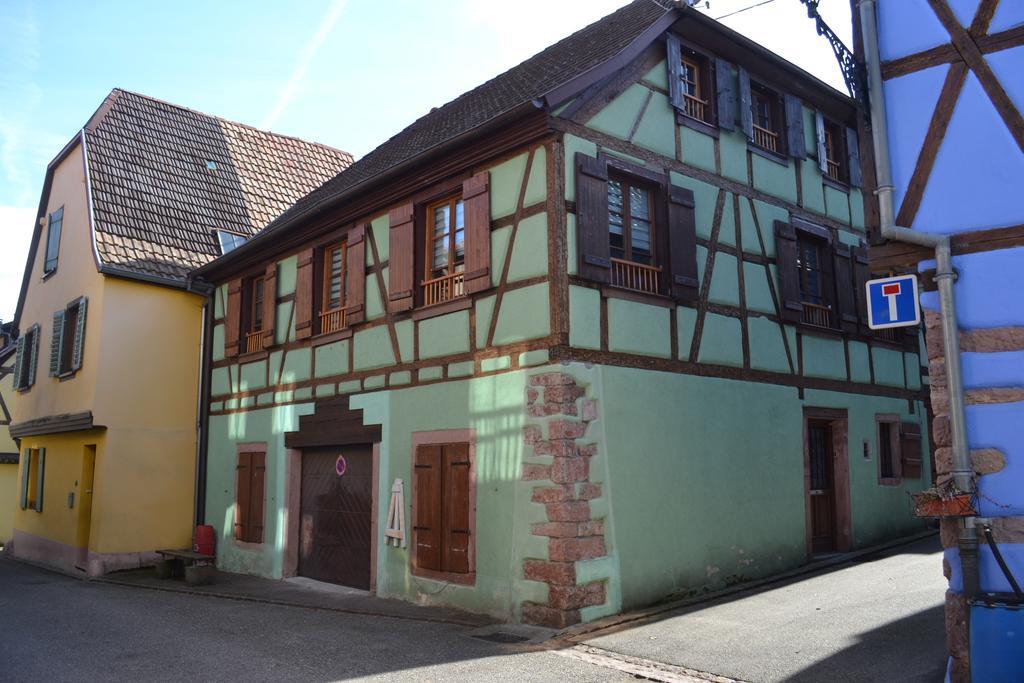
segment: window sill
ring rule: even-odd
[[[719,138],[719,128],[713,124],[693,118],[676,110],[676,121],[678,125],[682,125],[715,138]]]
[[[841,336],[844,334],[842,328],[820,326],[804,322],[800,322],[796,324],[799,330],[804,333],[820,333],[826,336]]]
[[[314,335],[311,340],[311,346],[316,347],[338,341],[348,339],[352,337],[353,331],[351,327],[345,327],[343,329],[333,332]]]
[[[472,299],[466,294],[455,299],[427,306],[420,307],[412,312],[412,320],[417,321],[471,308],[472,304]]]
[[[786,167],[789,167],[789,161],[787,157],[778,153],[759,146],[748,140],[748,150],[753,153],[764,158]]]
[[[666,295],[644,292],[611,285],[603,285],[600,290],[603,297],[617,299],[669,308],[673,308],[676,304],[675,300]]]
[[[252,551],[256,551],[260,552],[264,550],[264,542],[251,542],[238,540],[237,538],[233,538],[232,543],[233,547],[240,550]]]
[[[412,569],[412,575],[416,577],[453,584],[465,586],[475,586],[475,571],[467,574],[444,572],[414,567]]]
[[[52,270],[44,273],[41,279],[44,282],[51,278],[52,276],[56,274],[57,271],[57,267]]]
[[[76,370],[72,370],[61,373],[56,376],[59,382],[63,382],[72,379],[76,376],[77,372]]]
[[[822,175],[822,180],[824,184],[844,193],[849,194],[850,188],[848,184],[830,177],[826,175]]]
[[[262,349],[262,350],[237,354],[237,359],[239,363],[246,363],[265,359],[269,357],[269,349]]]
[[[880,486],[895,487],[902,485],[902,478],[881,478],[877,481]]]

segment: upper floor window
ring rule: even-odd
[[[682,46],[678,38],[674,34],[668,33],[667,53],[670,102],[682,118],[678,120],[684,124],[688,120],[712,124],[714,111],[712,103],[711,60],[691,48]],[[726,127],[731,127],[731,121],[728,121]]]
[[[40,327],[36,324],[31,326],[28,331],[17,340],[17,347],[13,383],[16,390],[23,391],[34,385],[37,362]]]
[[[216,230],[220,248],[222,255],[230,252],[242,245],[247,241],[247,237],[243,235],[222,230]]]
[[[827,256],[823,253],[827,245],[824,241],[800,230],[797,235],[797,260],[796,264],[799,281],[800,296],[803,307],[803,322],[820,327],[832,327],[832,308],[827,293],[825,264]]]
[[[81,368],[84,343],[87,306],[87,299],[83,297],[72,302],[64,309],[54,313],[50,355],[49,376],[54,377],[62,377],[72,374]]]
[[[752,137],[754,144],[768,151],[780,154],[784,154],[783,119],[783,109],[781,99],[778,94],[758,84],[751,84],[750,95],[753,136]]]
[[[657,266],[655,258],[654,231],[653,191],[650,186],[622,176],[609,178],[607,185],[609,240],[609,252],[611,259],[611,284],[631,289],[658,294],[661,268]]]
[[[825,163],[825,175],[835,181],[842,182],[846,181],[845,147],[843,136],[843,129],[833,122],[825,120],[824,125]]]
[[[428,206],[426,212],[427,245],[426,254],[427,262],[425,271],[428,276],[423,283],[423,298],[424,306],[450,300],[463,295],[465,248],[465,216],[464,203],[460,195]]]
[[[250,353],[262,350],[264,325],[263,315],[264,311],[265,281],[264,277],[260,276],[251,279],[247,282],[245,296],[246,331],[245,338],[245,352]]]
[[[346,280],[347,246],[345,242],[329,245],[323,251],[322,276],[321,290],[320,333],[324,334],[338,331],[345,327],[346,323],[345,309],[346,299]]]
[[[48,220],[47,238],[44,267],[44,274],[48,275],[57,269],[61,234],[62,230],[63,206],[56,211],[50,214]]]

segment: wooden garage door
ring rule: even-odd
[[[372,451],[369,445],[308,449],[303,452],[300,512],[300,539],[298,573],[309,578],[367,590],[370,586],[372,529]],[[345,457],[344,474],[338,475],[338,455]]]

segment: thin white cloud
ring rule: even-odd
[[[293,72],[279,95],[274,107],[263,120],[261,127],[269,130],[276,122],[294,98],[298,88],[301,84],[312,61],[324,41],[334,28],[344,8],[347,4],[347,0],[332,0],[324,19],[308,44],[296,68]]]

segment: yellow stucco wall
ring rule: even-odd
[[[18,464],[0,464],[0,545],[11,539],[13,527],[14,514],[18,501]]]
[[[192,532],[200,333],[203,298],[177,289],[99,275],[95,265],[85,197],[80,152],[76,149],[55,171],[48,212],[64,205],[65,214],[58,271],[44,281],[41,277],[45,240],[41,240],[19,328],[25,330],[33,323],[40,323],[41,335],[35,387],[18,395],[15,422],[56,414],[92,410],[94,423],[107,429],[25,438],[21,448],[47,448],[43,512],[15,509],[15,528],[38,537],[77,548],[82,535],[79,508],[83,454],[87,446],[96,445],[95,472],[88,548],[95,553],[134,553],[190,545]],[[62,381],[46,376],[53,313],[82,294],[89,298],[82,368],[74,377]],[[69,492],[76,492],[73,509],[67,506]]]

